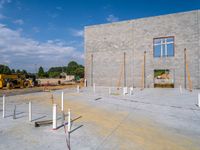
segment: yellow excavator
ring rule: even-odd
[[[23,88],[30,87],[32,85],[32,81],[28,79],[26,79],[26,76],[22,74],[14,74],[8,75],[4,74],[0,74],[0,89],[4,88],[5,86],[8,89],[19,88]]]

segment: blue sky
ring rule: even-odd
[[[155,1],[145,0],[136,1],[130,0],[0,0],[0,64],[4,64],[8,65],[12,68],[19,69],[25,69],[31,72],[34,72],[36,67],[43,66],[46,70],[52,66],[64,66],[71,60],[75,60],[82,64],[84,63],[83,32],[84,26],[106,23],[125,20],[159,15],[192,10],[199,9],[200,7],[200,0],[153,0]]]

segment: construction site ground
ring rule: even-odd
[[[78,85],[82,86],[82,84],[78,84],[72,83],[74,84],[69,84],[57,85],[39,86],[28,88],[18,88],[7,90],[9,89],[3,88],[5,89],[0,89],[0,96],[2,96],[4,94],[8,96],[14,95],[18,95],[23,94],[32,93],[46,91],[51,91],[64,89],[69,88],[74,88]]]
[[[70,135],[70,145],[72,150],[91,150],[95,149],[103,150],[107,149],[112,150],[161,150],[200,150],[200,109],[197,104],[199,90],[194,90],[191,92],[184,90],[181,94],[179,89],[145,89],[141,91],[140,89],[134,89],[133,95],[129,95],[123,96],[121,90],[111,90],[111,95],[109,95],[107,87],[96,87],[96,91],[94,94],[91,86],[87,88],[81,88],[79,93],[76,92],[76,88],[64,89],[64,106],[65,114],[70,107],[73,122]],[[63,149],[67,149],[66,139],[67,135],[62,125],[61,118],[62,114],[60,110],[61,96],[61,90],[46,92],[39,92],[9,96],[6,97],[6,117],[2,119],[2,96],[0,99],[0,149],[13,150],[13,149],[28,150],[42,150],[46,149],[50,150]],[[52,125],[38,127],[34,127],[35,121],[52,119],[52,103],[57,103],[57,119],[59,128],[56,130],[52,130]],[[32,100],[32,108],[33,118],[32,122],[28,122],[28,102]],[[16,119],[13,119],[13,112],[16,105]]]

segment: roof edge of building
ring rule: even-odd
[[[140,18],[132,19],[124,20],[115,22],[107,23],[98,24],[85,26],[84,28],[86,29],[90,28],[94,28],[104,26],[108,26],[117,24],[121,24],[129,22],[132,22],[137,20],[150,19],[158,17],[162,17],[169,16],[177,14],[181,14],[188,13],[196,12],[200,11],[200,9],[196,9],[194,10],[186,11],[173,13],[160,15],[156,16],[152,16]]]

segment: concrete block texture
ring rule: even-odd
[[[169,69],[173,71],[175,88],[180,86],[184,87],[185,83],[184,68],[185,70],[184,59],[184,49],[186,48],[188,66],[194,88],[200,88],[200,37],[199,39],[200,33],[200,13],[199,9],[194,11],[186,12],[166,15],[133,20],[90,26],[85,27],[84,35],[85,45],[85,76],[88,82],[88,86],[94,83],[98,86],[125,86],[142,87],[142,78],[144,73],[143,69],[144,61],[144,51],[146,51],[145,74],[145,87],[154,87],[154,69]],[[153,57],[153,38],[168,37],[173,35],[174,39],[174,57],[158,58]],[[188,80],[185,81],[188,88]],[[125,53],[125,59],[123,58]]]

